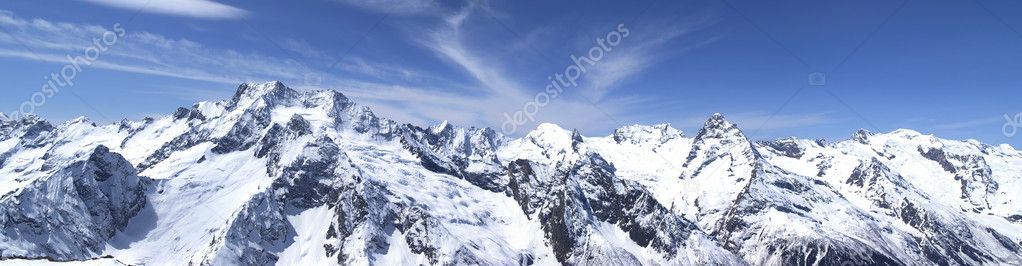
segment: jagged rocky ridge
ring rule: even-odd
[[[82,260],[97,257],[102,253],[104,242],[126,226],[130,220],[147,204],[145,194],[149,184],[149,179],[137,176],[137,171],[122,157],[103,146],[98,146],[91,151],[75,157],[65,163],[61,159],[44,157],[40,167],[41,176],[29,182],[26,186],[9,192],[0,199],[0,223],[2,227],[0,256],[7,258],[53,259],[58,260]]]
[[[167,116],[101,126],[81,118],[57,126],[33,117],[0,124],[0,258],[40,258],[65,261],[111,256],[125,263],[156,265],[421,265],[836,265],[997,265],[1022,263],[1022,206],[1016,193],[1022,190],[1022,153],[1009,146],[992,146],[973,141],[949,141],[905,129],[883,134],[858,131],[849,140],[832,143],[794,138],[753,142],[721,115],[713,115],[692,139],[668,125],[621,127],[608,137],[590,137],[546,123],[522,138],[510,139],[487,128],[463,128],[445,123],[427,128],[390,121],[334,91],[295,91],[278,82],[241,85],[232,99],[200,103]]]

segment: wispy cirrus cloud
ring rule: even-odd
[[[433,51],[442,59],[454,64],[458,68],[466,72],[479,82],[479,87],[487,90],[494,95],[511,96],[510,94],[522,94],[525,90],[496,64],[492,63],[491,57],[478,54],[478,51],[472,49],[464,42],[465,34],[461,26],[466,21],[475,9],[471,7],[467,7],[460,12],[445,18],[445,26],[434,30],[427,37],[416,39],[419,44]]]
[[[629,26],[633,35],[626,41],[633,45],[621,45],[608,52],[606,57],[588,68],[579,87],[566,89],[564,95],[552,100],[537,113],[533,122],[523,125],[526,129],[540,122],[554,122],[570,128],[597,131],[606,131],[623,123],[641,118],[633,110],[647,100],[629,96],[616,97],[611,100],[604,100],[603,96],[659,63],[699,45],[714,41],[712,39],[675,45],[665,52],[665,46],[715,22],[710,15],[690,23],[674,26],[657,25]],[[502,16],[484,2],[473,2],[460,10],[441,17],[441,26],[424,31],[419,29],[413,32],[427,32],[426,36],[416,35],[412,40],[433,52],[441,59],[467,74],[476,81],[479,94],[475,103],[482,103],[477,110],[487,113],[487,124],[498,127],[508,120],[507,114],[523,109],[525,104],[536,101],[537,93],[542,92],[547,84],[532,84],[524,79],[521,70],[502,63],[502,54],[491,47],[475,45],[473,41],[487,36],[471,31],[479,24],[465,25],[481,21],[485,23]],[[542,33],[550,28],[531,30],[514,45],[529,50],[527,54],[535,54],[535,49],[532,45]],[[595,37],[570,50],[582,50],[581,56],[596,44]],[[572,97],[567,94],[586,95],[591,97]],[[562,69],[570,64],[571,60],[565,60]],[[501,24],[501,31],[512,31]],[[654,28],[658,30],[645,32],[641,30]],[[508,34],[517,36],[516,31]],[[605,30],[615,30],[611,27]]]
[[[124,26],[125,34],[116,46],[102,52],[99,59],[88,67],[118,71],[220,83],[235,84],[241,82],[262,80],[271,77],[299,80],[307,73],[316,71],[293,60],[260,54],[213,48],[185,39],[172,39],[161,35],[143,31],[135,31],[131,28]],[[84,54],[86,48],[92,45],[93,40],[113,28],[113,26],[53,22],[41,19],[29,19],[18,17],[8,11],[0,11],[0,27],[4,27],[9,34],[0,35],[0,56],[17,58],[62,64],[68,63],[68,56],[75,56]]]
[[[432,16],[440,22],[431,27],[415,27],[407,30],[410,41],[434,53],[437,57],[468,77],[475,84],[468,84],[464,93],[438,93],[434,91],[409,91],[403,88],[393,95],[376,93],[363,97],[402,102],[401,106],[391,111],[401,110],[426,118],[444,118],[452,113],[473,114],[451,122],[500,127],[507,119],[506,115],[522,109],[525,104],[534,101],[547,84],[532,84],[524,71],[502,61],[506,55],[490,47],[475,45],[477,40],[489,38],[486,32],[476,32],[478,24],[469,27],[469,21],[491,23],[490,19],[512,19],[493,9],[487,1],[469,2],[459,8],[447,11],[433,1],[383,1],[402,8],[390,9],[381,7],[381,2],[347,0],[342,2],[377,12],[402,15],[414,14]],[[594,96],[592,97],[576,97],[560,96],[535,115],[533,122],[521,126],[528,128],[540,122],[552,122],[583,130],[604,131],[637,117],[631,110],[645,100],[627,96],[604,101],[602,97],[656,64],[697,45],[687,44],[671,47],[671,51],[664,52],[664,46],[714,22],[707,16],[689,24],[675,26],[649,25],[658,30],[638,34],[629,39],[634,45],[622,46],[592,68],[584,78],[581,86],[568,93]],[[534,43],[542,36],[565,36],[564,28],[553,33],[551,28],[529,30],[523,39],[512,41],[515,50],[528,50],[529,56],[535,53]],[[594,44],[589,40],[575,50],[584,51]],[[367,73],[377,68],[363,66],[359,68]],[[443,108],[433,108],[436,103],[444,104]],[[508,31],[505,25],[495,30]],[[565,60],[565,68],[570,61]],[[360,65],[348,65],[352,68]]]
[[[110,7],[142,12],[169,15],[181,16],[205,19],[235,19],[247,16],[249,12],[243,9],[228,5],[223,4],[208,0],[176,0],[172,1],[152,0],[78,0],[91,3]]]
[[[135,91],[141,94],[158,94],[183,99],[215,99],[210,97],[222,94],[240,83],[280,80],[293,87],[309,89],[336,89],[376,107],[389,117],[411,123],[427,123],[442,115],[434,112],[421,112],[407,107],[411,102],[422,101],[424,105],[451,105],[465,113],[474,113],[470,110],[479,106],[473,98],[451,93],[423,84],[413,86],[397,84],[396,80],[408,76],[426,76],[413,69],[362,62],[362,69],[375,80],[388,79],[386,83],[367,79],[363,80],[335,74],[340,62],[312,63],[317,60],[214,48],[186,39],[173,39],[157,34],[124,27],[126,34],[117,45],[102,53],[99,59],[87,66],[85,72],[95,69],[175,78],[221,84],[207,87],[221,89],[175,89],[174,93],[163,93],[152,91]],[[58,64],[68,64],[67,56],[82,55],[94,38],[109,30],[110,26],[56,22],[40,19],[21,18],[8,11],[0,10],[0,25],[8,34],[0,34],[0,57],[13,58]],[[319,56],[327,54],[299,41],[281,42],[284,49],[308,49],[313,51],[292,54],[296,56]],[[307,76],[314,76],[322,79],[320,84],[305,84]],[[456,121],[466,124],[478,124],[480,119]]]
[[[709,27],[717,22],[716,16],[705,14],[700,17],[693,18],[689,22],[678,25],[671,25],[674,23],[653,22],[641,25],[632,25],[634,36],[630,37],[625,44],[608,53],[600,63],[592,66],[586,80],[581,87],[592,100],[598,102],[602,100],[609,94],[617,90],[630,79],[641,74],[660,63],[690,50],[716,41],[718,37],[684,38],[699,30]],[[644,29],[657,29],[652,31]]]
[[[464,88],[465,85],[443,78],[442,76],[431,71],[423,70],[397,64],[387,63],[382,60],[378,60],[354,55],[349,55],[333,64],[334,67],[351,74],[359,75],[378,80],[382,80],[401,81],[409,83],[429,83],[436,82],[444,84],[445,87],[456,88]]]
[[[501,54],[489,47],[476,45],[473,41],[487,36],[465,26],[473,19],[488,19],[477,12],[491,12],[487,9],[470,5],[435,17],[437,24],[430,27],[407,29],[419,33],[406,36],[411,44],[428,52],[451,67],[455,73],[464,73],[467,80],[420,70],[408,65],[380,62],[373,56],[351,55],[337,61],[324,52],[300,40],[284,39],[278,45],[289,52],[285,56],[210,47],[194,41],[126,28],[125,40],[106,52],[90,67],[115,71],[152,75],[224,84],[221,90],[230,91],[236,83],[281,80],[291,86],[306,89],[337,89],[363,103],[374,107],[381,115],[403,122],[423,124],[445,119],[461,125],[500,127],[505,120],[504,113],[521,110],[523,104],[533,100],[546,84],[531,84],[521,69],[502,63]],[[0,25],[9,31],[12,35],[0,35],[0,57],[9,57],[63,64],[67,62],[66,55],[81,54],[93,38],[108,30],[108,26],[54,22],[41,19],[20,18],[10,12],[0,11]],[[536,115],[536,122],[552,122],[590,132],[606,131],[623,123],[646,119],[651,114],[634,111],[644,100],[626,96],[600,101],[595,106],[584,99],[566,96],[553,101]],[[687,34],[686,28],[679,28],[674,34],[662,36],[638,34],[628,41],[646,45],[622,46],[620,59],[600,62],[605,67],[587,75],[601,90],[616,88],[665,58],[661,47]],[[169,96],[186,99],[208,99],[224,93],[216,89],[177,90]],[[310,74],[322,78],[318,84],[304,83]],[[152,91],[138,91],[143,94],[160,93]],[[206,88],[221,88],[218,84]]]
[[[430,0],[336,0],[342,3],[357,7],[376,12],[392,14],[405,15],[420,14],[439,11],[442,10],[440,6],[436,1]]]

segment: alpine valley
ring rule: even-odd
[[[99,126],[84,117],[57,125],[32,116],[0,123],[0,264],[178,265],[1022,265],[1022,152],[1007,145],[993,146],[973,140],[948,140],[903,129],[887,133],[854,132],[850,139],[832,143],[794,138],[757,142],[749,140],[738,126],[716,113],[692,136],[666,125],[621,127],[610,136],[590,137],[546,123],[521,138],[508,138],[488,128],[460,127],[446,123],[424,128],[382,118],[336,91],[297,91],[277,82],[261,84],[242,84],[232,99],[199,103],[166,116]]]

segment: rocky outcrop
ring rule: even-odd
[[[402,145],[419,158],[422,162],[423,167],[432,171],[456,176],[484,189],[499,192],[503,191],[507,183],[505,171],[497,157],[496,150],[504,141],[503,136],[488,128],[457,128],[445,123],[429,129],[424,129],[409,125],[405,127],[401,140]]]
[[[606,232],[608,226],[622,231],[631,242],[658,255],[653,261],[669,264],[696,265],[708,263],[741,264],[739,259],[716,245],[694,246],[692,240],[705,237],[695,224],[674,213],[662,205],[648,192],[637,184],[619,179],[614,175],[615,169],[597,154],[586,154],[584,159],[567,168],[552,170],[542,168],[549,167],[523,160],[514,161],[509,167],[510,180],[508,194],[515,199],[530,218],[539,220],[548,242],[553,249],[558,261],[571,265],[604,264],[639,264],[644,255],[615,244],[615,236]],[[693,248],[712,255],[701,258],[678,256]]]
[[[50,175],[37,179],[27,186],[0,198],[0,225],[4,226],[0,234],[1,245],[0,258],[45,258],[66,260],[98,257],[108,239],[128,225],[128,221],[147,205],[146,192],[149,182],[147,178],[138,176],[136,170],[120,155],[109,151],[106,147],[100,146],[77,161],[62,166]]]

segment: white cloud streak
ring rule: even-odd
[[[678,25],[659,25],[655,24],[637,25],[630,25],[637,36],[630,37],[625,44],[608,53],[605,59],[592,67],[581,88],[593,101],[600,102],[607,95],[618,89],[630,79],[663,61],[694,48],[713,42],[717,38],[711,38],[692,43],[675,44],[671,43],[687,35],[716,23],[714,17],[706,15],[689,23]],[[645,29],[657,29],[655,32]]]
[[[402,15],[406,15],[421,14],[440,11],[441,9],[437,2],[430,0],[337,0],[339,2],[375,12]]]
[[[264,80],[271,77],[282,79],[301,80],[305,74],[314,71],[292,60],[262,55],[255,53],[244,53],[232,50],[214,49],[186,39],[171,39],[160,35],[134,30],[129,27],[124,27],[127,34],[117,46],[103,53],[103,58],[88,67],[93,68],[228,84]],[[39,19],[25,19],[14,16],[11,12],[0,11],[0,27],[5,27],[11,35],[0,35],[0,56],[61,64],[68,63],[67,55],[82,55],[86,47],[90,46],[94,39],[108,30],[105,26],[81,24],[57,23]]]
[[[86,2],[116,8],[140,12],[190,17],[205,19],[235,19],[242,18],[248,15],[248,11],[235,7],[208,0],[175,0],[171,1],[165,0],[79,0]]]

